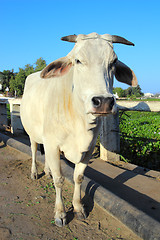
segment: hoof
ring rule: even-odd
[[[66,218],[62,219],[60,218],[56,218],[55,221],[55,225],[59,227],[62,227],[66,225]]]
[[[33,180],[37,180],[38,178],[38,173],[31,173],[31,179]]]
[[[47,168],[44,168],[44,172],[46,177],[48,178],[46,179],[51,179],[52,177],[51,171]]]
[[[45,173],[46,178],[48,179],[52,179],[52,177],[51,173]]]
[[[85,210],[84,209],[79,212],[75,212],[75,215],[78,220],[83,220],[87,218],[87,214]]]

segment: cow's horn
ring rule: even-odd
[[[67,35],[69,36],[65,36],[61,38],[61,40],[71,42],[76,42],[77,36],[78,35]]]
[[[134,46],[134,43],[131,42],[122,37],[115,35],[114,35],[105,34],[101,36],[101,38],[106,39],[106,40],[111,42],[114,43],[119,43],[123,44],[130,45]]]
[[[134,46],[134,43],[133,43],[122,37],[116,35],[112,35],[112,42],[115,43],[119,43],[127,45],[131,45]]]

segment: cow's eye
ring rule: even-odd
[[[75,63],[77,64],[81,64],[81,61],[79,59],[75,59]]]
[[[113,64],[115,64],[117,62],[118,58],[116,58],[115,60],[114,58]]]
[[[114,61],[110,63],[109,67],[111,68],[114,67],[118,59],[116,59],[118,58],[114,59]]]
[[[112,62],[112,65],[115,65],[118,59],[117,58],[113,60],[115,61]]]

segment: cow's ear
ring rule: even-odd
[[[119,61],[117,61],[115,66],[116,66],[115,76],[118,81],[125,83],[131,86],[136,87],[138,83],[137,79],[133,71],[127,66],[123,63],[118,60]]]
[[[63,57],[63,58],[58,59],[46,66],[42,71],[40,76],[42,77],[40,78],[46,78],[57,77],[65,75],[70,69],[72,66],[72,64],[67,57]]]

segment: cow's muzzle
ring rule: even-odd
[[[115,101],[113,97],[109,97],[105,98],[106,97],[93,97],[92,100],[93,110],[93,114],[103,115],[106,114],[111,113],[114,105],[115,103]]]

